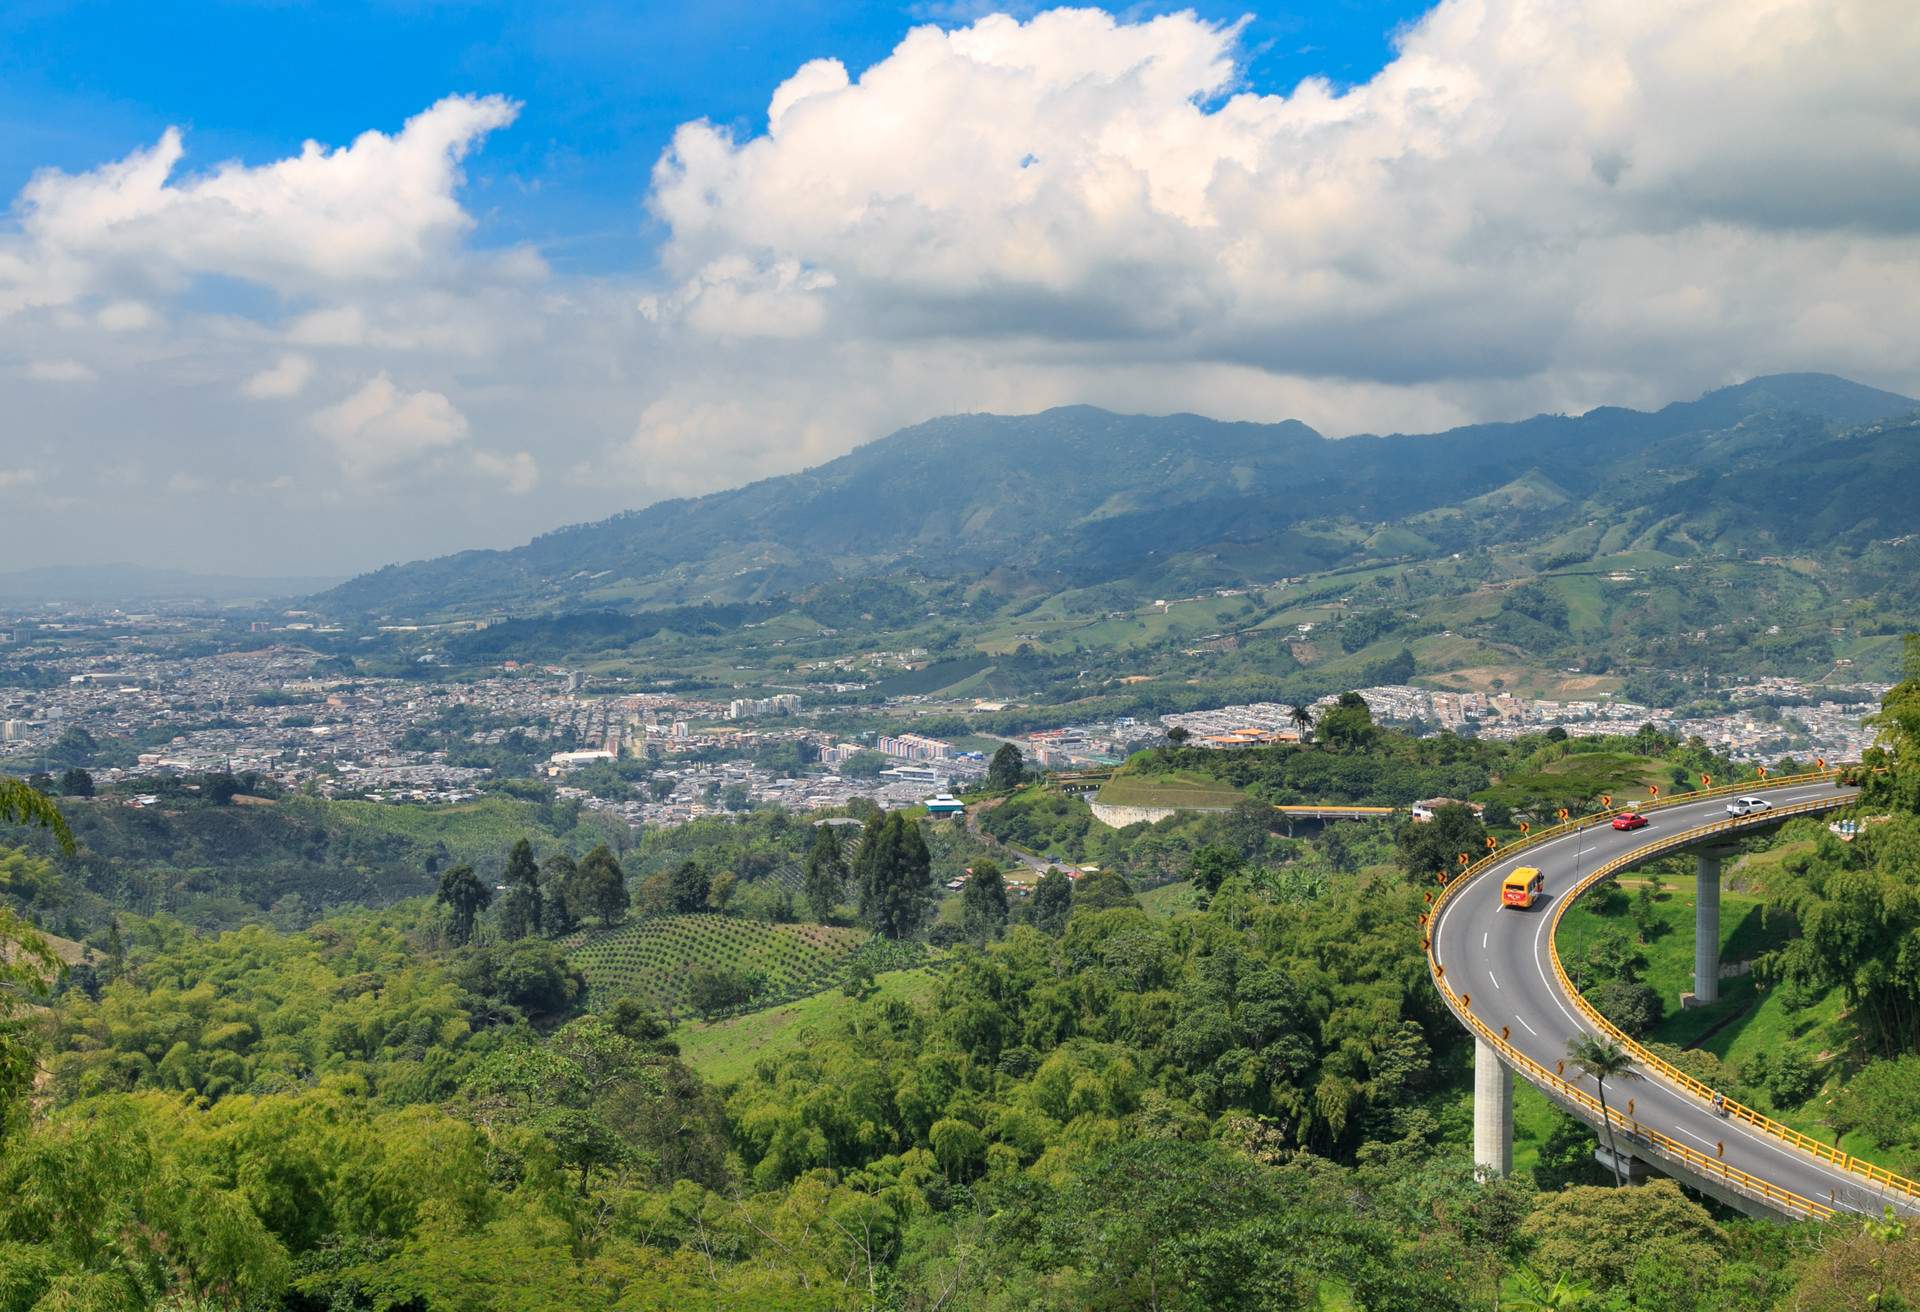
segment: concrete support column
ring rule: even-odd
[[[1476,1038],[1474,1073],[1474,1162],[1476,1172],[1483,1175],[1506,1176],[1512,1172],[1513,1150],[1512,1078],[1510,1071],[1499,1059],[1493,1047],[1483,1039]]]
[[[1700,851],[1696,856],[1696,932],[1694,984],[1690,1005],[1701,1006],[1716,1002],[1719,997],[1721,857],[1719,851]]]

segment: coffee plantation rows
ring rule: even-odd
[[[751,1004],[763,1007],[818,991],[841,978],[840,968],[871,938],[867,930],[807,924],[774,924],[713,914],[659,916],[583,937],[569,952],[570,959],[586,978],[596,1001],[623,995],[644,997],[668,1014],[679,1015],[687,1011],[687,986],[692,972],[701,967],[722,968],[758,975],[765,981]]]

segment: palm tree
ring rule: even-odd
[[[1616,1187],[1624,1184],[1605,1096],[1605,1083],[1608,1078],[1623,1079],[1640,1079],[1639,1073],[1633,1070],[1629,1054],[1614,1041],[1583,1033],[1569,1042],[1568,1055],[1572,1062],[1596,1081]]]
[[[1290,709],[1289,716],[1299,736],[1299,740],[1303,745],[1308,741],[1313,724],[1313,714],[1306,704],[1293,704]]]
[[[0,775],[0,822],[15,824],[36,824],[51,831],[63,851],[71,856],[75,849],[74,839],[66,823],[52,800],[19,779]]]

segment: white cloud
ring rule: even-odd
[[[1920,85],[1899,71],[1920,61],[1920,29],[1906,7],[1872,0],[1693,0],[1675,5],[1449,0],[1404,34],[1398,58],[1372,81],[1343,94],[1313,80],[1282,96],[1238,91],[1237,29],[1180,14],[1129,24],[1096,10],[1053,10],[1024,23],[999,15],[951,32],[924,26],[854,81],[837,64],[807,64],[772,96],[767,134],[742,141],[706,121],[682,126],[656,171],[651,206],[671,232],[667,255],[688,327],[729,282],[752,299],[771,268],[805,269],[821,281],[811,327],[821,335],[1057,343],[1079,356],[1247,363],[1280,375],[1452,386],[1513,379],[1759,368],[1797,360],[1905,373],[1920,214],[1907,203],[1920,185]],[[1854,306],[1842,351],[1832,323],[1805,317],[1810,304]]]
[[[539,469],[534,457],[526,451],[504,454],[477,450],[473,456],[474,468],[484,476],[499,483],[511,494],[521,496],[531,493],[539,484]]]
[[[339,403],[316,413],[311,420],[313,428],[330,444],[344,471],[355,478],[384,474],[432,453],[464,443],[470,429],[466,418],[443,393],[427,390],[408,392],[396,387],[384,371]]]
[[[153,325],[158,318],[151,306],[135,300],[119,300],[104,306],[96,316],[100,327],[110,332],[129,332],[142,330]]]
[[[243,394],[256,399],[281,399],[295,397],[304,390],[314,374],[314,364],[307,356],[289,352],[282,355],[273,365],[249,377],[242,385]]]
[[[36,382],[59,383],[77,383],[93,381],[97,376],[94,370],[79,360],[62,359],[31,360],[25,367],[25,376]]]
[[[454,196],[463,156],[485,135],[512,122],[518,106],[502,97],[451,96],[410,119],[397,135],[366,131],[349,146],[331,149],[309,140],[299,155],[256,167],[229,161],[200,176],[174,177],[186,151],[182,132],[169,127],[155,146],[78,175],[48,169],[34,176],[16,201],[21,236],[0,249],[0,312],[27,306],[61,304],[107,278],[140,279],[165,289],[201,273],[216,273],[291,292],[407,274],[455,246],[473,222]]]
[[[25,468],[0,468],[0,491],[31,487],[40,483],[40,476],[37,470]]]

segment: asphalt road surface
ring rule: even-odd
[[[1455,994],[1470,994],[1474,1014],[1495,1028],[1508,1026],[1508,1042],[1549,1069],[1566,1058],[1569,1040],[1592,1029],[1559,985],[1552,968],[1547,931],[1556,900],[1599,865],[1665,836],[1727,818],[1727,796],[1648,812],[1649,826],[1626,833],[1604,826],[1576,832],[1531,847],[1482,871],[1448,897],[1431,932],[1436,955]],[[1711,1156],[1723,1143],[1725,1163],[1797,1194],[1844,1210],[1878,1216],[1886,1202],[1904,1211],[1918,1211],[1905,1198],[1884,1196],[1870,1181],[1787,1144],[1757,1128],[1717,1114],[1708,1100],[1643,1069],[1640,1078],[1608,1081],[1607,1101],[1619,1111],[1633,1098],[1635,1119]],[[1538,867],[1544,874],[1545,894],[1529,910],[1500,905],[1500,880],[1521,865]],[[1755,791],[1780,808],[1802,800],[1844,798],[1850,792],[1825,782]],[[1592,1094],[1595,1084],[1568,1061],[1564,1076]]]

